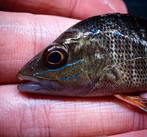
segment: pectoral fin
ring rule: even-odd
[[[145,98],[143,98],[139,96],[135,96],[131,95],[133,96],[125,95],[116,94],[115,96],[114,94],[115,97],[130,104],[139,108],[146,112],[147,112],[147,99]]]

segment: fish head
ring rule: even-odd
[[[100,77],[101,70],[104,68],[106,60],[105,54],[103,49],[98,46],[92,46],[90,40],[89,34],[81,32],[78,30],[74,30],[70,29],[65,32],[46,48],[33,58],[22,68],[18,74],[18,78],[21,80],[26,80],[30,82],[20,84],[18,87],[20,91],[36,93],[43,94],[51,95],[68,96],[85,96],[86,92],[94,86],[94,81]]]
[[[73,93],[66,92],[62,92],[70,89],[74,89],[81,85],[82,82],[83,86],[85,84],[85,80],[84,75],[85,71],[83,69],[84,60],[83,55],[79,54],[75,49],[77,46],[79,42],[78,41],[78,32],[69,31],[65,33],[64,33],[46,48],[34,57],[19,71],[18,76],[19,79],[24,81],[24,80],[28,82],[26,83],[21,83],[18,87],[19,90],[25,92],[29,92],[42,94],[66,96],[72,96]]]

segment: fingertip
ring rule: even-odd
[[[88,1],[90,0],[87,0],[79,2],[77,2],[81,0],[77,0],[76,4],[75,5],[72,9],[71,14],[68,16],[75,18],[81,19],[96,15],[106,14],[111,13],[127,13],[127,9],[124,2],[121,0],[94,0],[90,2]]]
[[[125,13],[127,13],[127,8],[125,4],[122,0],[104,0],[106,4],[110,9],[111,10],[114,12]]]

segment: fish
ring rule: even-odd
[[[147,99],[138,95],[147,90],[147,25],[147,20],[141,17],[124,14],[116,13],[114,14],[108,14],[90,17],[77,23],[65,31],[43,50],[41,51],[26,64],[18,73],[18,79],[28,81],[18,85],[18,89],[22,92],[49,95],[54,96],[77,97],[91,97],[114,96],[119,99],[133,105],[147,112]]]

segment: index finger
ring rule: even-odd
[[[101,14],[118,12],[122,13],[126,13],[127,11],[125,5],[122,0],[61,0],[63,1],[59,0],[36,0],[6,0],[4,1],[0,0],[0,9],[6,11],[26,12],[41,14],[56,15],[68,17],[81,19],[86,18],[90,16]]]

